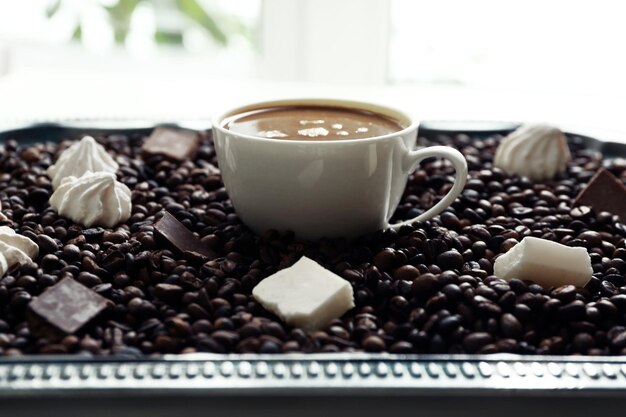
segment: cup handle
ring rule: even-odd
[[[396,230],[403,226],[416,222],[428,220],[441,212],[453,203],[456,198],[462,191],[465,185],[467,179],[468,171],[467,163],[463,155],[457,150],[453,148],[445,146],[432,146],[418,150],[410,150],[407,154],[403,162],[403,167],[408,171],[412,171],[422,160],[432,157],[439,157],[447,159],[451,162],[455,169],[455,182],[449,192],[435,205],[425,212],[411,219],[398,223],[393,224],[387,223],[385,228],[390,228]]]

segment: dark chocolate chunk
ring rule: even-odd
[[[216,256],[214,252],[187,228],[181,223],[169,212],[165,211],[162,217],[155,224],[155,230],[159,236],[163,238],[178,250],[183,253],[188,252],[198,254],[210,260],[214,259]]]
[[[618,215],[622,222],[626,222],[626,187],[619,179],[609,172],[606,168],[602,168],[595,174],[584,189],[578,195],[574,203],[575,206],[590,206],[597,214],[603,211]]]
[[[48,324],[66,334],[73,334],[94,318],[106,308],[110,301],[101,296],[73,279],[68,277],[63,279],[57,284],[51,287],[36,298],[29,305],[30,311]]]
[[[178,160],[183,160],[194,157],[198,149],[200,140],[199,135],[195,132],[186,130],[161,127],[157,127],[145,141],[142,148],[145,153],[150,154],[158,154]]]

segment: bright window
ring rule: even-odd
[[[623,2],[606,0],[590,1],[553,0],[547,1],[537,0],[515,1],[481,0],[466,1],[462,0],[391,0],[391,28],[389,70],[389,80],[393,83],[415,83],[453,85],[486,88],[502,88],[618,94],[626,95],[626,26],[624,22],[626,8]]]
[[[0,110],[0,118],[128,117],[172,118],[205,116],[221,110],[226,104],[290,96],[337,96],[376,101],[408,108],[429,119],[532,120],[585,124],[622,129],[626,103],[626,4],[615,0],[127,0],[0,0],[0,94],[11,97]],[[120,104],[119,96],[129,98]],[[220,100],[206,100],[217,95]]]

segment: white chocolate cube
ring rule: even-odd
[[[531,280],[545,288],[562,286],[571,284],[580,287],[584,287],[591,278],[593,273],[590,256],[585,248],[579,247],[570,247],[551,241],[534,237],[526,237],[507,252],[496,259],[494,267],[494,273],[497,277],[507,280],[514,278],[525,280]]]
[[[254,298],[266,309],[275,314],[288,324],[302,329],[309,332],[324,328],[334,319],[339,317],[354,306],[353,297],[353,290],[350,283],[306,257],[302,258],[292,266],[277,272],[261,281],[252,291]]]

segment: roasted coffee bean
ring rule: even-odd
[[[438,283],[437,277],[434,274],[428,273],[421,275],[414,280],[412,286],[412,291],[415,296],[423,297],[427,297],[431,294],[437,289]]]
[[[602,242],[602,238],[600,234],[600,233],[593,231],[585,231],[577,236],[577,239],[579,239],[587,241],[590,246],[596,247],[600,246]]]
[[[487,301],[478,302],[476,305],[476,309],[479,314],[486,317],[499,317],[502,313],[501,307],[496,304],[486,300]],[[482,298],[480,295],[474,298]]]
[[[104,229],[97,227],[99,228],[95,228],[83,229],[82,234],[88,242],[94,242],[102,238],[104,231]]]
[[[455,301],[460,299],[462,295],[462,291],[460,287],[455,284],[451,283],[444,286],[441,291],[446,296],[448,300]]]
[[[609,321],[617,318],[619,313],[617,308],[611,301],[604,299],[596,301],[595,306],[598,310],[602,316],[604,320]]]
[[[472,244],[471,249],[472,252],[475,257],[480,257],[484,255],[486,250],[487,250],[487,244],[483,241],[477,241]]]
[[[391,249],[388,248],[381,251],[375,255],[374,260],[374,265],[381,270],[389,270],[394,267],[396,263],[396,259],[395,252]]]
[[[443,269],[453,269],[460,270],[463,266],[464,260],[462,255],[458,251],[454,250],[450,250],[442,253],[437,256],[437,264]]]
[[[281,350],[281,344],[278,342],[271,340],[263,340],[259,348],[259,353],[279,353]]]
[[[558,299],[564,303],[568,303],[574,300],[576,296],[576,287],[572,285],[565,285],[555,289],[551,292],[551,296]]]
[[[50,253],[54,253],[57,249],[57,245],[56,241],[52,238],[44,234],[37,235],[37,242],[39,246],[40,253],[45,254]]]
[[[586,320],[587,320],[594,323],[599,323],[601,320],[601,315],[599,311],[595,306],[589,305],[585,308]]]
[[[626,294],[619,294],[617,295],[611,296],[609,300],[618,308],[619,312],[623,314],[626,310]]]
[[[68,244],[64,246],[63,251],[64,258],[71,262],[72,261],[78,260],[80,257],[80,251],[79,247],[73,244]]]
[[[394,316],[399,317],[404,317],[408,315],[410,306],[409,302],[402,296],[398,295],[391,298],[389,306],[390,311]]]
[[[623,349],[626,345],[626,331],[622,331],[622,332],[617,333],[610,339],[610,343],[613,348],[618,349]]]
[[[460,317],[456,315],[452,315],[444,318],[439,322],[437,326],[437,330],[443,335],[449,335],[457,329],[461,325],[462,321]]]
[[[619,287],[624,286],[626,285],[626,278],[624,275],[620,274],[610,274],[605,276],[604,277],[605,280],[610,282],[613,286]]]
[[[183,288],[177,285],[164,283],[159,283],[154,288],[154,293],[155,297],[165,301],[172,302],[178,301],[183,296],[184,292]]]
[[[398,353],[396,354],[405,353],[410,353],[414,352],[414,348],[412,344],[411,343],[406,341],[401,340],[396,342],[389,347],[389,352],[392,353]]]
[[[489,240],[491,236],[491,235],[487,229],[481,226],[475,225],[477,226],[471,226],[468,230],[467,232],[470,238],[472,238],[478,241],[482,241],[484,242]]]
[[[590,207],[584,206],[579,206],[572,208],[570,212],[570,216],[575,219],[581,219],[579,220],[590,218],[592,215],[592,211]]]
[[[471,333],[464,337],[463,342],[464,347],[468,353],[474,353],[478,351],[486,345],[491,343],[493,339],[492,335],[488,333],[484,332],[474,332],[476,333]]]
[[[516,278],[514,278],[509,281],[509,285],[512,290],[517,294],[522,294],[528,291],[528,285],[522,281]]]
[[[458,230],[461,226],[461,224],[458,218],[454,213],[449,213],[451,212],[444,211],[444,212],[440,214],[440,218],[443,224],[443,225],[452,230]]]
[[[192,330],[190,324],[185,320],[181,318],[177,317],[173,317],[166,320],[165,324],[169,334],[173,337],[185,337],[191,334]]]
[[[563,320],[569,321],[582,320],[586,317],[586,308],[584,303],[577,300],[563,306],[558,309],[558,313],[559,317]]]
[[[523,329],[521,324],[517,318],[513,314],[505,313],[500,319],[500,329],[502,333],[505,337],[516,339],[520,337]]]
[[[262,324],[262,331],[267,334],[272,336],[278,339],[283,340],[287,338],[287,335],[283,328],[281,324],[277,322],[270,322]]]
[[[380,352],[386,349],[386,345],[383,339],[375,335],[367,336],[362,343],[363,349],[368,352]]]
[[[202,333],[206,335],[210,334],[213,330],[213,326],[209,320],[205,319],[199,319],[192,324],[191,329],[194,334],[198,334]]]
[[[31,301],[32,297],[28,292],[22,290],[14,293],[10,298],[9,307],[16,311],[20,311],[24,309],[29,302]]]
[[[22,276],[16,280],[15,284],[17,287],[28,288],[33,286],[37,284],[38,282],[36,278],[32,276],[26,275]]]
[[[618,293],[618,289],[611,282],[606,280],[601,282],[600,291],[601,294],[606,297],[610,297]]]
[[[224,317],[219,317],[221,318],[216,319],[214,323],[214,328],[217,330],[234,330],[235,328],[233,321],[228,318]]]
[[[113,232],[106,230],[103,232],[102,241],[105,242],[110,242],[115,244],[119,244],[125,242],[128,238],[128,234],[120,231]]]
[[[128,303],[128,309],[130,313],[138,317],[143,318],[149,318],[154,317],[157,313],[157,309],[153,304],[146,300],[145,301],[138,297],[131,299]]]
[[[479,285],[475,290],[475,294],[486,298],[490,300],[495,300],[499,297],[495,290],[485,285]]]
[[[525,207],[521,206],[523,207],[516,207],[511,210],[512,214],[515,216],[519,218],[523,218],[529,216],[533,213],[533,209],[531,208]]]
[[[420,273],[418,269],[411,265],[405,265],[398,268],[394,273],[394,279],[401,280],[405,280],[412,281],[420,275]]]
[[[212,333],[212,338],[227,349],[232,348],[238,342],[239,338],[238,334],[236,332],[227,330],[217,330]]]
[[[438,293],[433,296],[429,298],[425,305],[425,310],[429,313],[435,313],[444,308],[447,302],[447,297],[442,293]]]
[[[479,140],[467,135],[420,137],[420,145],[443,144],[460,148],[468,160],[470,178],[462,195],[454,204],[432,220],[347,241],[338,238],[304,243],[289,233],[270,231],[258,237],[245,228],[237,217],[215,166],[215,153],[209,135],[203,134],[196,157],[180,163],[142,153],[143,136],[110,135],[96,138],[120,163],[119,179],[132,189],[133,212],[130,220],[113,228],[83,227],[59,215],[48,206],[52,184],[43,173],[60,152],[59,146],[53,143],[22,147],[15,141],[5,144],[0,177],[3,207],[18,232],[36,242],[41,249],[38,258],[0,278],[0,302],[7,307],[0,314],[0,355],[37,352],[136,355],[206,351],[219,353],[376,351],[430,353],[625,354],[626,302],[626,228],[611,214],[572,204],[581,187],[603,163],[600,158],[575,139],[569,142],[575,164],[565,174],[547,182],[533,182],[493,167],[493,156],[501,135]],[[286,325],[255,301],[251,290],[264,278],[298,260],[304,254],[346,279],[353,286],[356,308],[312,336]],[[595,275],[584,289],[568,286],[550,289],[516,279],[506,282],[492,275],[494,259],[530,235],[588,249]],[[86,325],[81,336],[72,335],[57,343],[33,337],[23,319],[29,300],[68,275],[112,301],[113,305],[102,317]],[[427,159],[410,178],[393,222],[418,215],[449,190],[454,172],[449,164]],[[170,211],[220,257],[210,260],[174,253],[154,238],[154,224],[163,210]]]
[[[56,255],[52,254],[46,254],[41,260],[41,266],[45,269],[50,271],[53,270],[61,268],[63,266],[62,262]]]
[[[101,284],[102,284],[102,280],[96,275],[92,274],[88,272],[81,272],[76,279],[77,281],[86,286],[90,288],[95,287]]]

